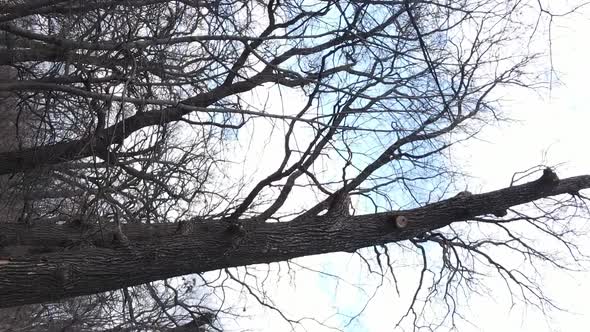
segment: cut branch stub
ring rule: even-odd
[[[505,210],[498,210],[493,212],[493,215],[499,218],[504,217],[508,214],[507,210],[503,209]]]
[[[473,195],[472,193],[466,190],[460,192],[455,196],[456,198],[469,197]]]
[[[408,218],[402,215],[397,215],[399,216],[396,216],[394,221],[397,228],[405,228],[408,224]]]
[[[539,178],[538,182],[544,186],[553,186],[558,184],[559,182],[559,178],[556,174],[551,168],[548,167],[543,170],[543,175]]]

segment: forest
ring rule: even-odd
[[[540,277],[546,271],[584,271],[587,257],[580,246],[587,232],[589,173],[563,177],[558,166],[531,159],[528,170],[518,169],[493,191],[468,189],[469,173],[456,162],[457,147],[479,139],[486,129],[507,127],[513,116],[503,99],[507,91],[544,91],[553,87],[552,26],[582,11],[584,4],[554,9],[545,1],[511,0],[91,0],[5,0],[0,3],[0,318],[0,331],[235,331],[250,321],[278,320],[277,331],[362,331],[362,315],[375,295],[385,296],[396,317],[383,317],[383,330],[459,331],[465,322],[478,322],[467,314],[471,297],[508,290],[507,309],[516,302],[544,314],[559,309]],[[311,316],[291,312],[283,282],[307,294],[306,306],[323,309]],[[324,302],[323,297],[339,298],[339,287],[348,287],[363,295],[360,308],[348,310],[357,297]],[[510,165],[510,161],[498,154],[496,163]]]

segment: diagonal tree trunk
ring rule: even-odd
[[[173,224],[130,224],[122,227],[126,240],[122,242],[116,229],[100,229],[84,225],[80,226],[39,224],[28,228],[22,224],[0,224],[1,242],[4,248],[22,248],[21,253],[0,260],[0,307],[54,301],[68,297],[95,293],[185,274],[204,272],[229,267],[275,262],[303,256],[343,251],[352,252],[363,247],[411,239],[423,233],[460,221],[487,214],[497,214],[511,207],[555,195],[576,194],[583,189],[590,188],[590,175],[581,176],[558,180],[553,172],[547,170],[539,180],[478,195],[460,196],[410,210],[354,216],[329,214],[321,216],[312,216],[290,222],[278,223],[244,223],[244,232],[232,232],[225,222],[196,220]],[[393,221],[400,214],[408,219],[407,227],[397,229]],[[84,237],[86,245],[78,245],[78,249],[66,249]]]

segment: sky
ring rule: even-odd
[[[476,192],[490,191],[508,185],[513,172],[525,170],[536,164],[543,164],[554,167],[561,178],[590,173],[590,155],[584,144],[590,141],[590,132],[587,127],[590,122],[589,96],[587,84],[590,73],[590,47],[587,42],[590,29],[590,9],[586,7],[566,20],[556,21],[552,33],[552,60],[556,71],[552,88],[541,95],[519,91],[517,95],[509,95],[510,101],[505,106],[511,117],[520,121],[497,128],[489,128],[476,140],[471,141],[462,149],[464,169],[473,176],[470,186]],[[481,331],[572,331],[586,329],[590,324],[590,311],[584,301],[590,296],[590,273],[565,274],[548,271],[544,283],[557,303],[569,312],[553,312],[548,318],[532,310],[514,310],[510,312],[505,303],[492,304],[488,301],[478,312],[491,312],[495,314],[477,316]],[[586,252],[590,252],[590,246],[586,246]]]
[[[461,170],[471,175],[467,188],[474,193],[481,193],[507,186],[514,172],[524,170],[538,164],[556,166],[556,171],[560,178],[590,173],[590,155],[584,144],[590,141],[590,121],[588,79],[590,75],[590,46],[588,42],[590,29],[590,10],[589,6],[565,19],[556,19],[553,25],[551,40],[551,60],[555,71],[550,90],[535,93],[521,90],[505,90],[502,107],[509,116],[516,121],[486,128],[477,138],[453,148],[453,158]],[[421,262],[418,257],[400,249],[393,256],[398,288],[390,277],[384,279],[368,270],[360,256],[341,253],[308,257],[293,260],[288,267],[285,263],[247,267],[253,277],[245,277],[248,281],[258,284],[267,291],[267,296],[290,318],[313,317],[319,321],[307,319],[292,327],[297,331],[332,331],[319,324],[343,326],[344,331],[389,331],[402,330],[393,327],[406,310],[417,283],[418,273]],[[461,309],[469,322],[457,321],[459,331],[578,331],[590,326],[590,310],[586,301],[590,296],[590,272],[568,273],[546,270],[543,275],[548,294],[566,311],[554,311],[547,315],[523,305],[510,306],[510,298],[500,279],[485,285],[494,290],[488,294],[469,294],[469,302],[463,302]],[[237,285],[227,290],[226,304],[236,309],[244,317],[236,321],[223,321],[225,331],[286,331],[291,327],[277,312],[260,306]],[[268,174],[277,167],[273,163],[259,164],[260,160],[282,150],[282,141],[267,139],[275,123],[259,124],[250,133],[254,141],[262,144],[243,147],[244,163],[236,164],[246,175],[256,168],[258,174]],[[258,98],[268,108],[299,108],[305,101],[299,95],[285,89],[271,95],[262,93]],[[234,273],[243,276],[246,270],[239,267]],[[218,272],[211,272],[208,276],[214,279]],[[259,155],[261,158],[246,158],[247,155]],[[371,250],[364,250],[362,254],[372,255]],[[590,254],[590,244],[586,249]]]
[[[453,148],[453,159],[471,177],[467,188],[476,194],[508,186],[514,172],[522,171],[539,164],[553,166],[560,178],[590,173],[590,155],[583,144],[590,141],[588,126],[590,118],[587,78],[590,74],[590,47],[587,42],[590,29],[590,9],[586,7],[565,19],[556,19],[552,27],[551,60],[555,71],[551,78],[551,89],[535,93],[512,89],[504,91],[502,108],[515,121],[486,128],[477,138]],[[314,317],[324,323],[339,325],[350,320],[350,324],[344,327],[344,331],[398,331],[393,326],[404,312],[417,282],[416,268],[422,263],[414,256],[401,252],[400,257],[395,257],[396,274],[400,288],[398,294],[391,280],[382,280],[376,275],[369,274],[359,256],[340,253],[295,259],[288,270],[285,264],[254,266],[257,275],[266,277],[267,295],[291,318]],[[566,273],[549,269],[542,272],[547,292],[564,311],[553,311],[546,315],[532,308],[518,304],[511,307],[509,294],[499,279],[485,285],[493,290],[490,294],[470,294],[468,304],[461,307],[467,319],[472,322],[458,322],[458,331],[574,331],[590,326],[590,313],[586,301],[590,296],[590,272]],[[240,314],[247,316],[237,322],[224,324],[227,330],[282,331],[291,329],[282,317],[272,310],[262,308],[247,296],[235,295],[233,306],[244,308]],[[264,145],[247,147],[245,151],[263,156],[281,148],[280,142],[264,139],[267,128],[258,127],[250,135],[259,135]],[[298,96],[282,90],[280,97],[267,99],[268,106],[290,107],[297,104]],[[294,329],[298,331],[330,331],[309,320],[305,320]],[[261,174],[268,174],[275,166],[271,165],[246,164],[240,165],[245,172],[255,166]],[[338,280],[314,271],[322,271],[340,276],[345,280]],[[348,316],[363,312],[354,320]]]

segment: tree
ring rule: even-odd
[[[200,301],[195,304],[191,303],[194,297],[198,298],[203,295],[194,291],[194,280],[185,279],[185,283],[174,287],[167,282],[159,283],[151,283],[141,286],[126,288],[121,291],[113,291],[90,296],[84,296],[68,299],[52,304],[40,304],[15,307],[1,310],[2,321],[0,327],[7,331],[109,331],[118,332],[144,330],[151,330],[176,332],[187,331],[217,331],[213,328],[208,329],[215,321],[215,313]],[[176,310],[177,306],[184,310]]]
[[[427,243],[438,243],[443,251],[439,283],[447,285],[446,300],[462,285],[477,278],[480,258],[521,291],[526,300],[542,307],[550,303],[536,283],[494,258],[490,251],[499,245],[533,260],[564,266],[554,257],[518,235],[524,231],[558,240],[576,260],[579,254],[569,236],[575,225],[559,222],[573,215],[582,217],[586,207],[582,190],[590,187],[590,176],[559,179],[553,169],[540,167],[538,178],[489,193],[451,195],[462,173],[448,160],[449,147],[474,136],[487,124],[505,119],[497,91],[511,86],[535,88],[541,83],[536,72],[529,72],[543,57],[511,46],[537,37],[523,13],[536,9],[540,22],[554,15],[537,2],[505,1],[219,1],[94,1],[79,3],[54,0],[45,2],[3,2],[0,19],[0,64],[6,72],[17,73],[0,81],[5,120],[12,128],[2,131],[16,143],[0,152],[0,168],[6,197],[19,199],[0,226],[0,307],[46,302],[133,286],[172,277],[253,264],[279,262],[302,256],[343,251],[352,253],[369,246],[387,252],[388,244],[406,242],[424,259],[423,278],[427,268]],[[505,232],[499,239],[469,236],[460,226],[469,223],[485,224]],[[273,144],[278,160],[261,160],[246,148],[250,144]],[[271,127],[267,142],[255,136]],[[521,220],[527,229],[512,225]],[[378,255],[373,263],[383,267]],[[454,303],[446,309],[454,315]]]

